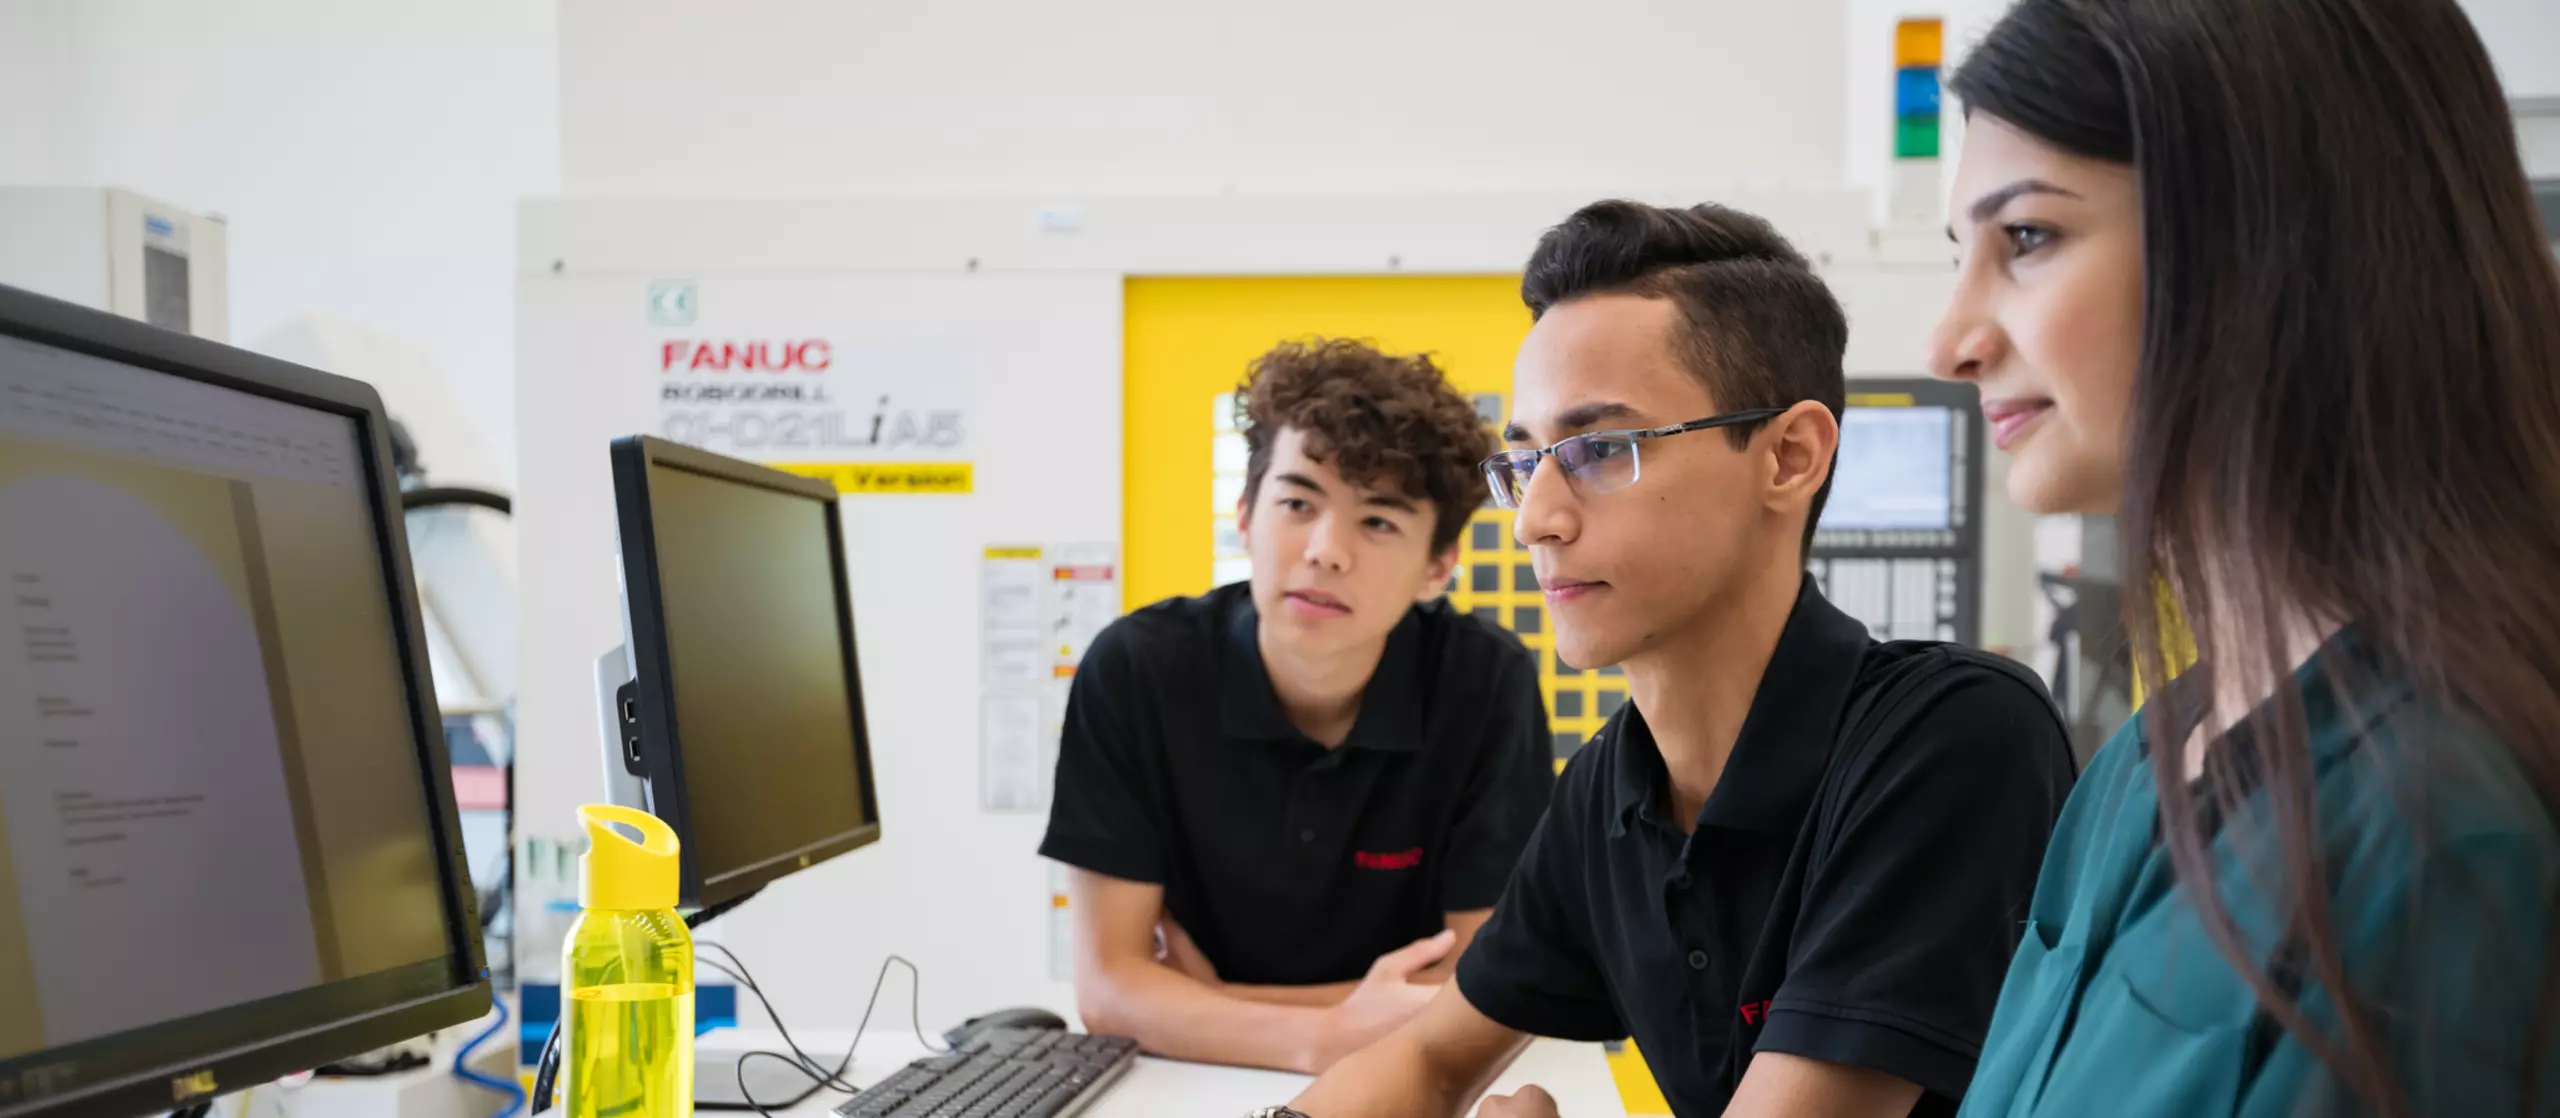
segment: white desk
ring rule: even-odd
[[[1172,1115],[1201,1118],[1240,1118],[1255,1108],[1287,1102],[1310,1080],[1294,1074],[1196,1064],[1144,1057],[1079,1118],[1161,1118]],[[1626,1113],[1600,1045],[1541,1039],[1533,1042],[1496,1082],[1494,1093],[1508,1093],[1533,1082],[1557,1098],[1563,1118],[1624,1118]],[[868,1085],[927,1052],[911,1035],[866,1036],[848,1080]],[[850,1032],[795,1033],[807,1052],[841,1057]],[[768,1029],[722,1030],[723,1046],[781,1048],[779,1035]],[[845,1097],[823,1090],[795,1108],[776,1112],[789,1118],[822,1118]]]

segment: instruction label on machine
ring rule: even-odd
[[[981,802],[985,811],[1045,812],[1049,805],[1057,746],[1067,697],[1077,667],[1095,637],[1118,616],[1119,594],[1116,548],[1108,543],[1038,546],[991,546],[985,550],[982,571],[981,632]]]
[[[973,486],[972,420],[975,349],[966,339],[886,336],[848,324],[838,309],[862,297],[821,279],[781,283],[745,278],[714,281],[655,279],[632,303],[645,340],[630,355],[647,364],[658,393],[658,433],[669,440],[831,481],[846,495],[971,493]]]

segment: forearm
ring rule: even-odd
[[[1481,1091],[1481,1085],[1472,1080],[1491,1077],[1454,1074],[1430,1060],[1417,1030],[1408,1027],[1341,1060],[1290,1104],[1313,1118],[1405,1118],[1458,1115],[1468,1100]]]
[[[1312,1075],[1329,1055],[1327,1007],[1262,1001],[1206,985],[1171,968],[1151,962],[1128,961],[1079,982],[1080,1013],[1087,1028],[1096,1033],[1131,1036],[1149,1053],[1190,1061],[1260,1067]]]
[[[1220,984],[1213,989],[1229,996],[1271,1005],[1300,1006],[1319,1008],[1328,1008],[1341,1004],[1359,986],[1355,981],[1309,986],[1257,986]],[[1422,975],[1416,974],[1416,981],[1422,981]]]

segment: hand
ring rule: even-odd
[[[1525,1087],[1515,1094],[1506,1096],[1491,1096],[1483,1100],[1476,1112],[1476,1118],[1560,1118],[1556,1102],[1546,1091],[1533,1085]]]
[[[1368,1046],[1409,1021],[1438,993],[1438,986],[1415,981],[1415,974],[1448,956],[1455,943],[1455,933],[1444,931],[1377,958],[1360,984],[1342,1003],[1327,1012],[1326,1025],[1308,1071],[1318,1075],[1341,1058]]]
[[[1212,987],[1220,985],[1221,981],[1214,966],[1182,927],[1168,916],[1160,919],[1156,928],[1158,943],[1157,957],[1158,961],[1195,980]]]

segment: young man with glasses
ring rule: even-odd
[[[1499,896],[1553,787],[1552,746],[1533,658],[1509,632],[1453,610],[1439,597],[1456,563],[1458,535],[1486,496],[1479,461],[1494,445],[1482,419],[1427,358],[1388,355],[1362,342],[1286,344],[1257,360],[1238,395],[1249,454],[1237,522],[1251,560],[1251,580],[1141,609],[1105,630],[1081,661],[1066,716],[1044,856],[1069,864],[1079,1010],[1089,1030],[1136,1037],[1149,1051],[1176,1058],[1316,1072],[1405,1022],[1430,999]]]
[[[1536,323],[1517,361],[1509,448],[1486,462],[1497,501],[1511,508],[1551,608],[1558,657],[1581,669],[1623,664],[1632,699],[1570,764],[1496,911],[1446,989],[1409,1025],[1334,1067],[1293,1105],[1314,1118],[1456,1114],[1528,1034],[1592,1041],[1633,1036],[1680,1116],[1949,1115],[1966,1087],[2049,836],[2074,773],[2064,729],[2040,683],[2021,667],[1985,653],[1927,641],[1880,644],[1815,590],[1803,567],[1839,439],[1846,321],[1806,261],[1762,220],[1711,205],[1681,211],[1610,201],[1582,210],[1541,239],[1522,289]],[[1553,1101],[1537,1090],[1484,1102],[1485,1118],[1555,1115]]]

